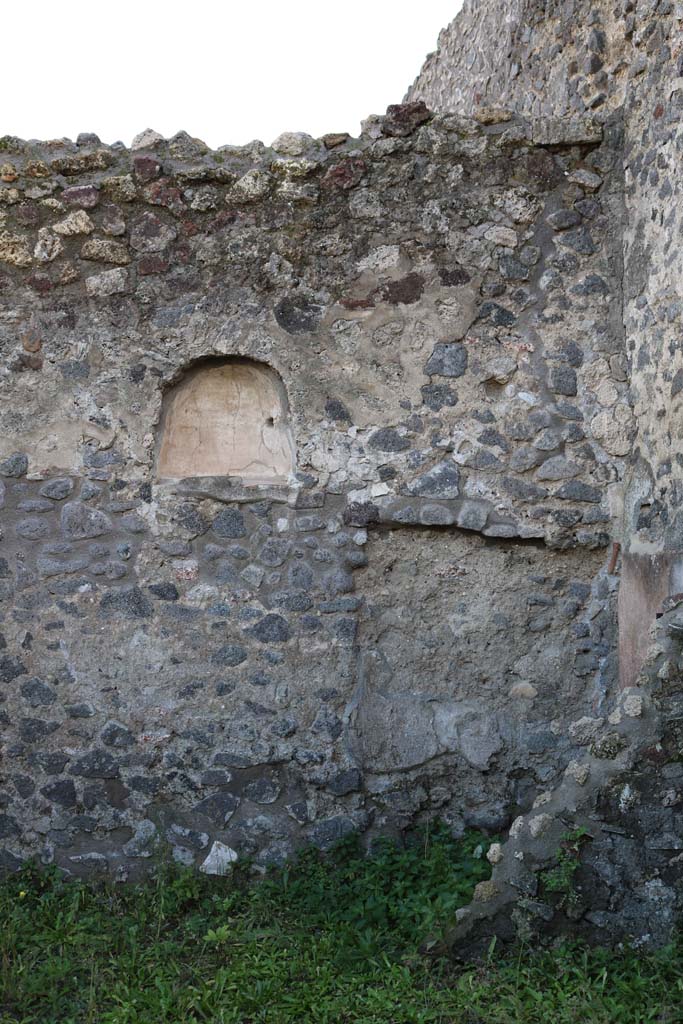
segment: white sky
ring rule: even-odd
[[[104,142],[129,141],[147,126],[169,136],[182,129],[212,145],[243,144],[257,137],[269,144],[282,131],[305,131],[315,136],[336,130],[358,134],[360,120],[372,113],[383,113],[389,103],[400,102],[428,52],[435,49],[439,31],[456,15],[462,0],[337,0],[231,0],[112,0],[72,0],[65,4],[42,1],[4,4],[2,17],[4,101],[0,108],[0,133],[42,139],[77,136],[79,132],[96,132]]]

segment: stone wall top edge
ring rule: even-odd
[[[475,109],[470,117],[455,113],[442,113],[429,110],[422,101],[391,105],[385,115],[372,115],[364,121],[360,135],[355,137],[346,132],[329,133],[316,138],[302,132],[284,132],[268,146],[258,139],[243,145],[225,145],[213,148],[182,130],[168,139],[153,131],[146,131],[137,136],[129,147],[120,142],[103,143],[95,133],[80,134],[75,142],[67,137],[52,140],[24,139],[10,135],[0,135],[0,166],[18,159],[29,166],[41,160],[45,167],[30,166],[27,176],[35,178],[53,176],[68,179],[98,171],[104,172],[129,160],[152,153],[164,156],[179,165],[216,164],[214,179],[221,181],[220,168],[240,167],[245,161],[263,163],[269,160],[308,159],[320,164],[357,150],[368,150],[380,139],[405,139],[426,123],[435,131],[465,135],[479,133],[502,135],[514,125],[517,129],[513,136],[501,140],[542,145],[568,145],[599,142],[603,134],[598,118],[588,116],[558,119],[553,117],[525,118],[502,106]],[[5,185],[14,184],[11,170],[2,167],[0,182]],[[21,170],[18,166],[15,171],[21,177]]]

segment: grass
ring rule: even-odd
[[[325,858],[313,851],[257,883],[244,872],[229,879],[208,878],[187,872],[160,870],[155,879],[135,888],[63,880],[56,871],[28,868],[0,883],[0,1024],[349,1024],[522,1024],[672,1024],[683,1021],[683,965],[680,948],[649,955],[615,954],[569,947],[549,952],[518,951],[511,959],[501,959],[493,949],[486,964],[464,968],[426,960],[418,954],[421,942],[451,925],[455,910],[469,901],[474,885],[488,875],[483,837],[472,835],[456,842],[439,828],[401,846],[383,842],[368,859],[349,841]]]

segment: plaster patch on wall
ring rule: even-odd
[[[227,362],[202,364],[188,373],[165,397],[157,472],[161,478],[179,478],[210,476],[235,476],[257,482],[271,482],[286,479],[294,467],[294,450],[288,423],[286,399],[282,385],[270,369],[258,363],[245,360],[231,360]]]

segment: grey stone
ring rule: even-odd
[[[132,586],[113,590],[103,596],[100,602],[100,607],[103,612],[108,613],[120,614],[124,617],[129,619],[148,618],[153,614],[152,606],[138,586]]]
[[[22,683],[21,688],[21,692],[22,696],[31,707],[48,706],[54,704],[57,699],[57,695],[53,688],[40,679],[36,678],[31,678]]]
[[[72,808],[76,806],[77,802],[77,794],[75,786],[72,780],[58,780],[42,788],[40,792],[46,799],[64,808]]]
[[[555,366],[551,368],[549,378],[549,389],[555,393],[570,397],[577,395],[577,378],[576,373],[573,369],[563,366]]]
[[[600,503],[601,499],[601,492],[596,488],[579,481],[571,480],[562,486],[559,490],[555,492],[555,497],[564,500],[572,500],[582,502]]]
[[[152,856],[158,841],[158,835],[156,825],[150,820],[144,819],[136,824],[133,837],[123,845],[122,850],[125,856],[137,858],[148,858]]]
[[[131,513],[121,516],[121,524],[128,533],[139,534],[144,533],[147,529],[147,525],[144,519],[140,516],[134,513]]]
[[[356,826],[353,818],[343,815],[338,815],[330,818],[321,820],[311,827],[309,834],[310,843],[323,850],[329,850],[338,843],[356,830]]]
[[[100,738],[105,745],[116,749],[126,749],[134,745],[135,741],[133,736],[128,727],[117,721],[110,721],[105,724],[100,734]]]
[[[581,223],[582,219],[580,214],[576,210],[570,209],[562,209],[549,215],[548,221],[555,231],[559,231],[574,227]]]
[[[25,664],[20,659],[5,655],[0,656],[0,682],[7,683],[20,676],[26,674],[27,670]]]
[[[265,805],[273,804],[279,797],[281,792],[281,788],[274,779],[263,776],[255,780],[247,785],[244,792],[245,797],[255,803]]]
[[[303,295],[294,294],[281,300],[275,308],[274,313],[278,325],[291,335],[310,333],[316,330],[324,311],[322,306]]]
[[[41,499],[25,499],[18,503],[17,508],[19,511],[26,512],[31,512],[40,514],[50,512],[53,510],[53,504],[49,501]]]
[[[25,539],[34,540],[40,539],[48,535],[50,531],[50,524],[43,518],[29,517],[19,521],[15,527],[17,535]]]
[[[19,478],[25,475],[28,470],[28,457],[23,453],[18,452],[11,455],[0,463],[0,476],[8,478]]]
[[[228,792],[219,792],[199,802],[194,808],[195,812],[211,821],[216,827],[221,828],[225,826],[235,813],[240,803],[240,798]]]
[[[119,767],[117,761],[106,749],[95,749],[76,759],[69,769],[70,774],[87,778],[104,779],[113,779],[119,777]]]
[[[219,876],[223,876],[229,873],[234,865],[238,860],[238,855],[236,851],[230,847],[218,841],[214,841],[209,854],[201,865],[199,870],[206,874]]]
[[[213,665],[224,667],[235,667],[247,660],[247,652],[245,648],[238,644],[226,644],[213,653],[210,659]]]
[[[578,475],[581,470],[580,466],[563,456],[557,456],[547,459],[538,469],[536,475],[537,479],[555,481],[569,479]]]
[[[485,526],[491,510],[489,504],[479,501],[465,499],[461,504],[458,509],[456,518],[457,524],[462,529],[479,531]]]
[[[148,590],[156,597],[161,600],[173,602],[179,600],[179,593],[175,584],[168,582],[163,582],[156,584],[152,584],[148,586]]]
[[[225,509],[217,515],[212,524],[212,529],[219,537],[229,539],[237,539],[246,536],[247,533],[243,515],[238,509]]]
[[[266,644],[275,643],[285,643],[290,639],[291,635],[290,627],[287,622],[281,615],[274,613],[270,613],[253,626],[247,629],[246,633],[262,643]]]
[[[119,580],[127,576],[128,568],[125,563],[114,560],[108,560],[103,562],[95,562],[90,564],[89,569],[90,573],[95,576],[102,576],[111,581]]]
[[[65,574],[67,575],[82,571],[87,568],[89,560],[86,558],[76,558],[63,561],[45,557],[39,557],[36,561],[36,567],[41,578],[48,578],[58,576]]]
[[[460,475],[456,465],[451,461],[444,461],[433,467],[408,484],[408,490],[413,496],[447,499],[452,499],[458,497],[459,493]]]
[[[428,526],[446,526],[454,524],[456,520],[455,512],[447,507],[430,504],[426,504],[421,507],[419,517],[422,524]]]
[[[463,376],[468,366],[468,355],[465,346],[457,342],[451,343],[438,343],[424,368],[425,374],[456,378]]]
[[[76,719],[81,718],[86,718],[94,716],[95,712],[91,704],[83,702],[79,703],[66,705],[65,710],[68,717]]]
[[[60,519],[63,536],[70,540],[76,540],[89,539],[104,535],[112,530],[112,523],[108,516],[99,510],[93,509],[79,501],[68,502],[62,507]]]
[[[342,796],[359,791],[362,787],[362,776],[360,772],[357,768],[352,768],[340,772],[333,776],[327,783],[327,789],[336,796]]]
[[[394,428],[383,428],[374,432],[368,440],[368,446],[372,449],[383,452],[392,453],[402,452],[410,449],[411,445],[409,439],[402,435]]]
[[[22,740],[27,743],[35,743],[43,740],[59,729],[59,723],[54,721],[49,721],[25,717],[19,720],[19,734]]]

